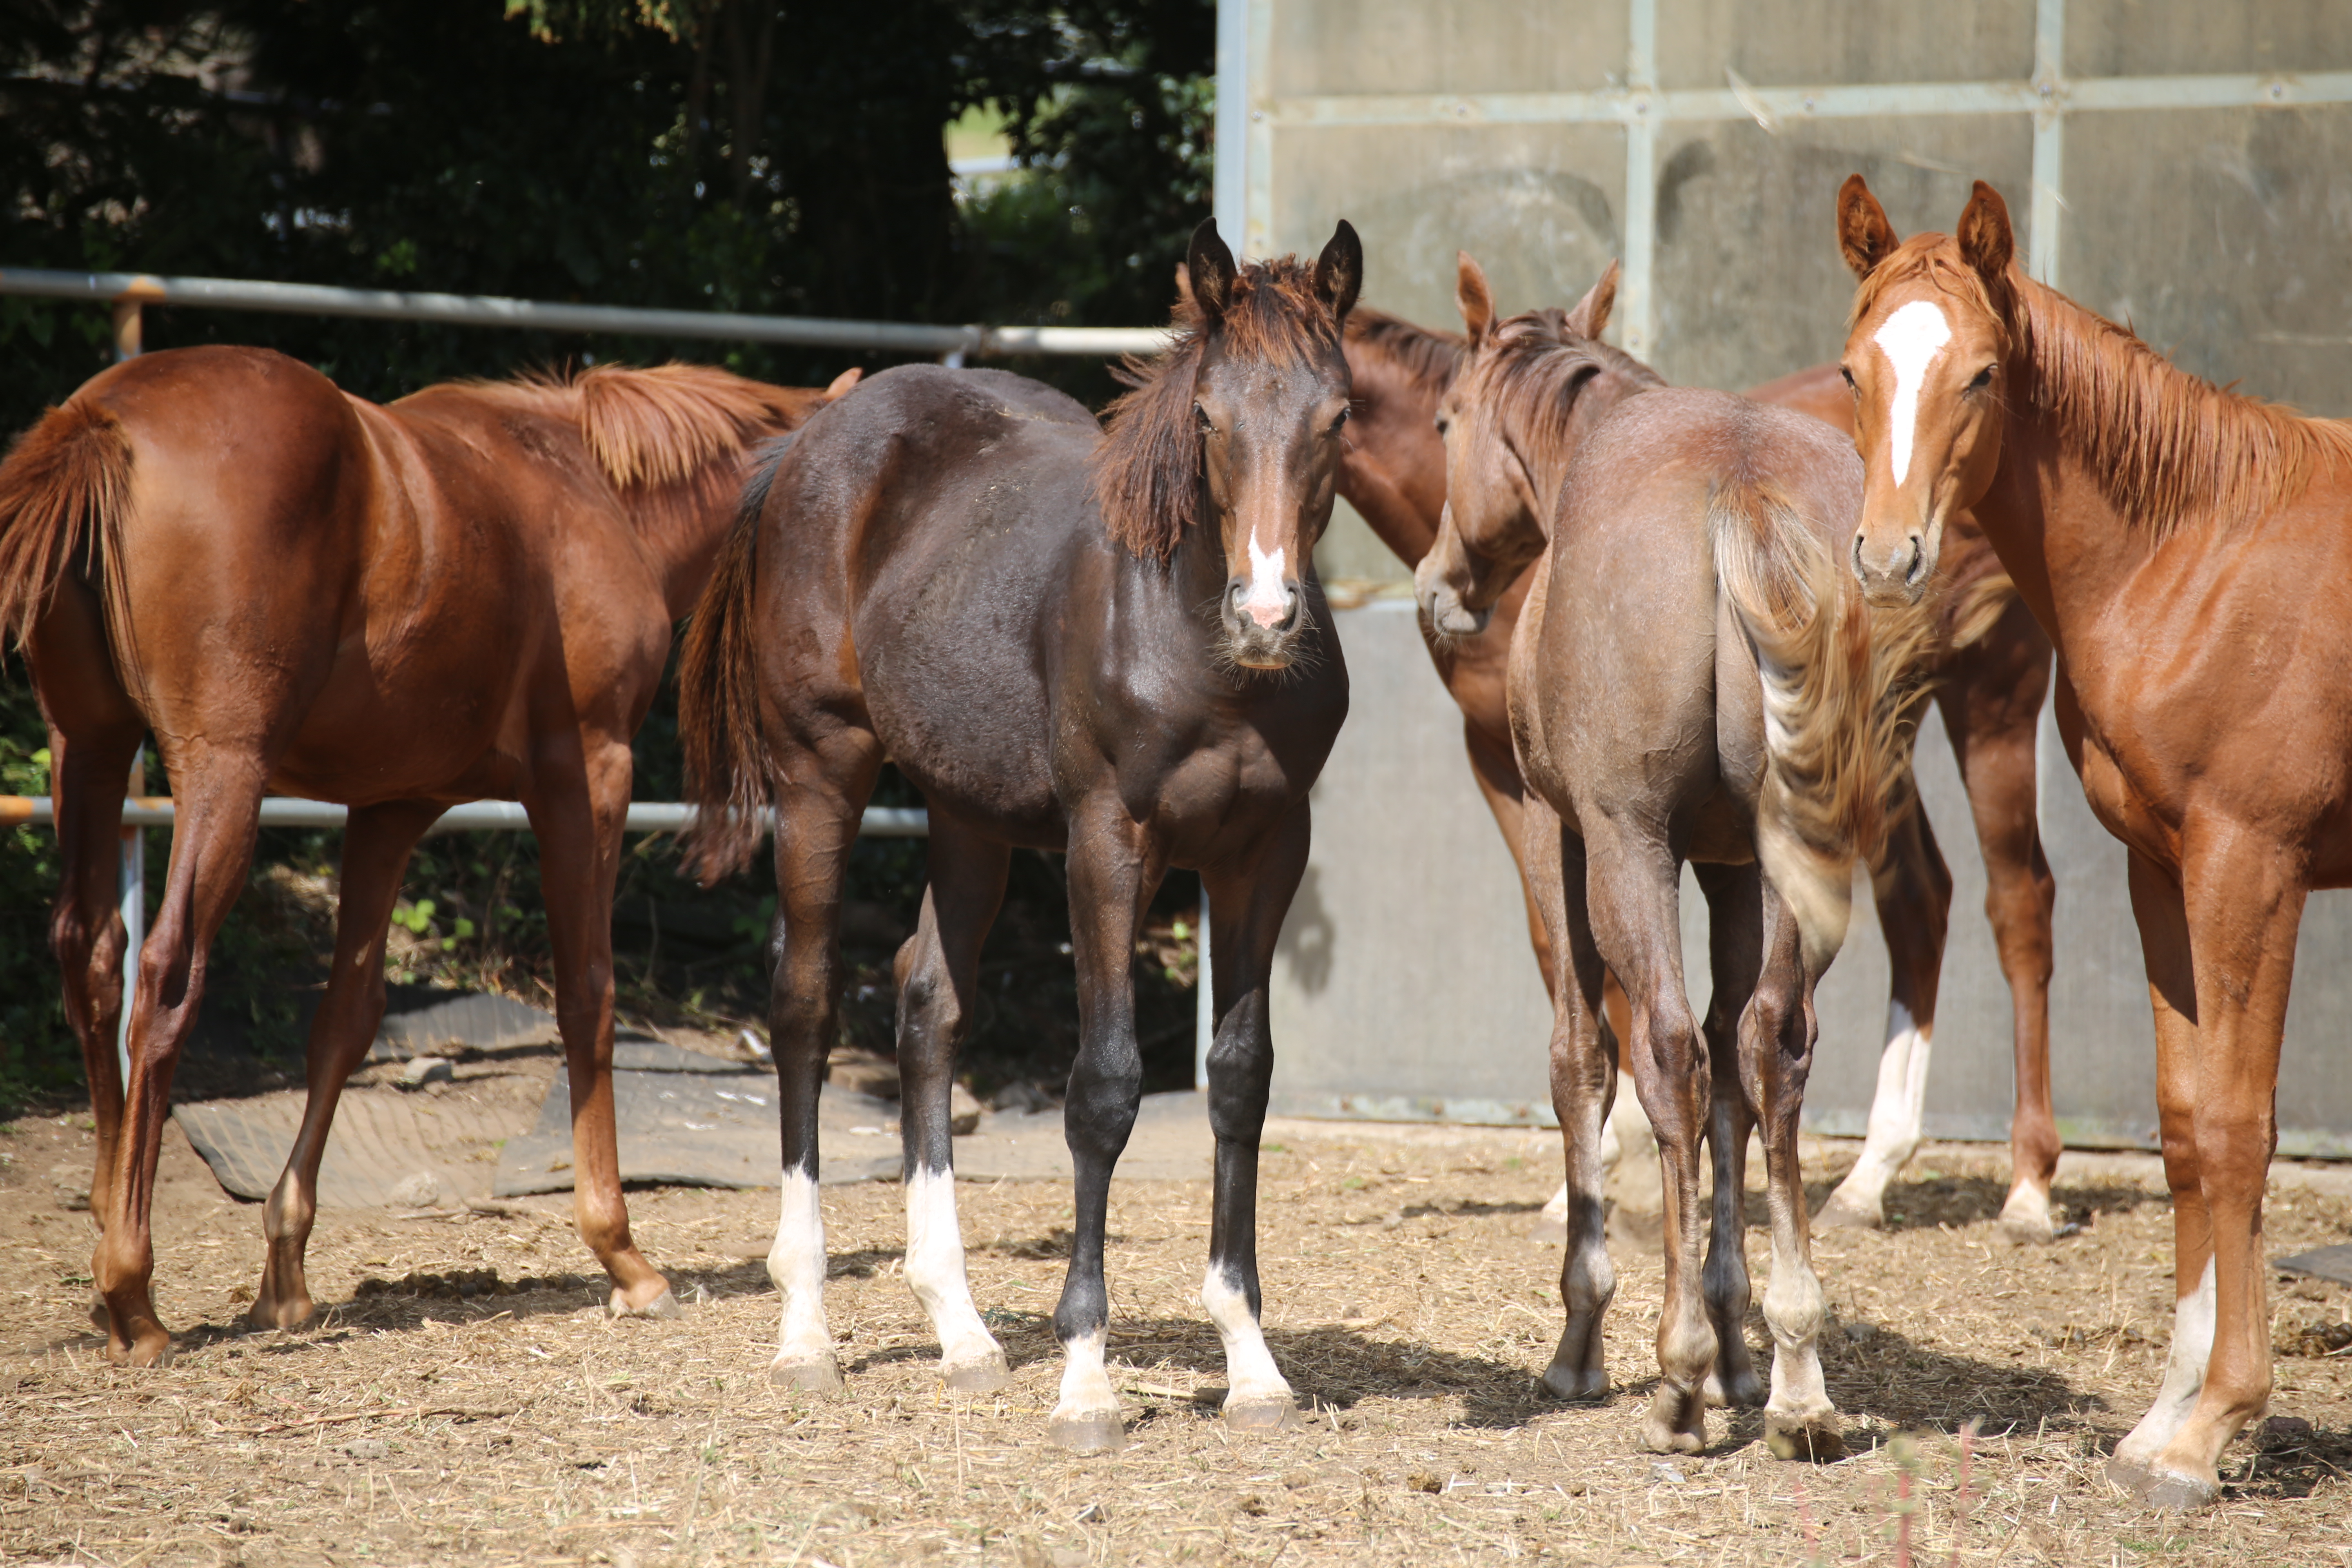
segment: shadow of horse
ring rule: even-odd
[[[1885,1228],[1889,1231],[1930,1230],[1948,1226],[1955,1229],[1996,1222],[2009,1194],[2006,1175],[1938,1175],[1928,1179],[1895,1181],[1885,1189]],[[2058,1185],[2052,1190],[2052,1203],[2064,1212],[2067,1223],[2086,1227],[2101,1215],[2131,1213],[2147,1205],[2168,1204],[2168,1195],[2124,1184]],[[1805,1184],[1808,1208],[1817,1213],[1843,1177],[1843,1173]],[[1749,1194],[1748,1205],[1750,1226],[1769,1225],[1762,1194]]]

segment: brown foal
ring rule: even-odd
[[[1532,558],[1534,581],[1510,650],[1508,713],[1526,782],[1525,865],[1557,955],[1551,1089],[1569,1153],[1570,1241],[1561,1280],[1568,1321],[1544,1384],[1565,1397],[1594,1397],[1609,1388],[1601,1323],[1615,1285],[1602,1235],[1598,1144],[1618,1071],[1599,1007],[1603,966],[1623,982],[1633,1010],[1625,1058],[1659,1140],[1665,1195],[1666,1300],[1657,1336],[1662,1379],[1642,1435],[1662,1452],[1701,1449],[1708,1403],[1762,1403],[1774,1451],[1819,1458],[1843,1451],[1815,1345],[1825,1303],[1813,1270],[1795,1137],[1816,1032],[1811,992],[1844,934],[1854,854],[1872,853],[1902,818],[1909,729],[1931,636],[1924,612],[1870,613],[1839,563],[1863,483],[1849,446],[1816,421],[1724,394],[1667,388],[1630,357],[1533,316],[1496,322],[1483,273],[1463,257],[1460,292],[1472,357],[1440,405],[1449,459],[1445,525],[1415,574],[1425,614],[1439,632],[1467,631]],[[1776,1347],[1769,1400],[1750,1362],[1742,1327],[1749,1300],[1741,1196],[1748,1138],[1762,1123],[1775,1262],[1763,1308]],[[1709,904],[1715,995],[1702,1030],[1684,989],[1676,904],[1681,863],[1694,863]],[[1715,1202],[1702,1277],[1698,1163],[1703,1136],[1712,1149]],[[1616,376],[1633,391],[1601,414],[1579,391],[1598,374]]]
[[[2012,1128],[2012,1184],[2000,1224],[2018,1240],[2051,1238],[2049,1191],[2060,1149],[2048,1084],[2048,1012],[2054,883],[2039,839],[2035,808],[2035,731],[2051,669],[2050,644],[2001,573],[1989,544],[1962,513],[1946,542],[1935,670],[1937,700],[1966,785],[1987,875],[1986,910],[2012,998],[2016,1100]],[[1339,489],[1401,561],[1416,567],[1437,536],[1445,497],[1444,445],[1435,427],[1436,408],[1467,353],[1465,341],[1360,306],[1347,323],[1354,414]],[[1888,1027],[1864,1145],[1853,1167],[1813,1222],[1818,1226],[1881,1225],[1885,1187],[1918,1149],[1951,879],[1923,814],[1915,831],[1898,832],[1874,876],[1874,892],[1893,963]],[[1496,600],[1485,630],[1448,638],[1423,626],[1433,663],[1462,712],[1471,770],[1521,871],[1533,946],[1548,988],[1552,982],[1551,957],[1526,872],[1520,837],[1525,786],[1511,749],[1505,691],[1507,651],[1531,579],[1524,570]],[[1834,365],[1819,366],[1749,389],[1748,397],[1799,410],[1853,434],[1853,398]],[[1590,338],[1605,329],[1613,293],[1613,272],[1569,314]],[[1621,1040],[1626,1034],[1625,1000],[1612,975],[1604,977],[1604,998]],[[1622,1100],[1613,1121],[1639,1111]],[[1565,1186],[1548,1212],[1564,1211]]]
[[[2108,1474],[2156,1507],[2200,1507],[2219,1496],[2216,1463],[2226,1441],[2266,1406],[2272,1381],[2261,1203],[2275,1132],[2276,1077],[2300,914],[2312,888],[2352,886],[2352,714],[2339,696],[2352,657],[2352,423],[2309,419],[2211,385],[2175,368],[2133,336],[2032,280],[2015,264],[2010,216],[2000,195],[1979,181],[1956,230],[1899,241],[1859,175],[1841,190],[1838,222],[1843,254],[1860,279],[1844,359],[1868,479],[1850,563],[1874,598],[1908,600],[1935,569],[1954,509],[1969,507],[2058,651],[2060,731],[2095,815],[2125,844],[2156,1025],[2161,1139],[2176,1219],[2177,1322],[2157,1402],[2116,1449]]]
[[[313,1312],[303,1268],[320,1160],[341,1089],[370,1047],[383,1011],[384,939],[412,847],[448,805],[485,796],[520,799],[537,835],[573,1108],[578,1228],[612,1279],[614,1311],[673,1312],[668,1286],[632,1242],[617,1171],[611,1080],[613,987],[609,911],[632,773],[630,742],[660,679],[672,625],[695,601],[733,509],[751,444],[791,429],[856,375],[824,392],[771,387],[703,367],[594,368],[575,378],[439,385],[383,407],[347,395],[311,368],[263,349],[205,347],[152,353],[97,375],[24,437],[0,467],[0,627],[25,647],[50,733],[63,877],[51,929],[68,1011],[85,1054],[99,1140],[91,1206],[101,1231],[92,1265],[114,1361],[157,1363],[172,1343],[152,1304],[151,1200],[173,1073],[200,1003],[209,947],[248,872],[261,798],[269,789],[347,804],[334,968],[310,1035],[305,1121],[264,1215],[269,1255],[250,1321],[290,1327]],[[112,889],[126,770],[152,731],[177,803],[169,873],[140,963],[124,1084],[115,1052],[125,940]]]

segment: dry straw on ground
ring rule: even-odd
[[[1076,1460],[1040,1443],[1059,1367],[1049,1330],[1070,1199],[1057,1184],[967,1184],[960,1192],[977,1298],[1013,1356],[1016,1384],[1004,1397],[952,1405],[938,1391],[932,1337],[904,1280],[897,1186],[827,1188],[832,1311],[849,1394],[830,1403],[778,1392],[763,1380],[777,1307],[763,1270],[772,1195],[669,1190],[632,1194],[639,1237],[696,1305],[678,1322],[608,1322],[561,1199],[419,1217],[331,1211],[311,1247],[325,1321],[305,1332],[244,1336],[234,1328],[261,1261],[257,1210],[226,1199],[174,1139],[158,1206],[160,1306],[183,1337],[175,1365],[142,1373],[106,1367],[86,1332],[88,1218],[61,1202],[88,1157],[87,1131],[47,1120],[0,1135],[0,1237],[16,1266],[0,1378],[0,1557],[121,1564],[415,1562],[1162,1563],[1894,1563],[1901,1518],[1918,1563],[2345,1563],[2352,1437],[2352,1357],[2299,1354],[2280,1363],[2273,1433],[2231,1447],[2223,1503],[2188,1521],[2147,1516],[2106,1491],[2099,1459],[2154,1389],[2168,1332],[2169,1214],[2149,1166],[2060,1186],[2079,1231],[2048,1248],[2011,1249],[1993,1231],[2003,1165],[1997,1151],[1932,1150],[1894,1192],[1895,1229],[1823,1238],[1820,1264],[1835,1314],[1824,1361],[1856,1457],[1822,1468],[1771,1460],[1754,1412],[1716,1415],[1707,1456],[1664,1464],[1633,1450],[1636,1415],[1649,1384],[1661,1270],[1639,1240],[1622,1240],[1610,1360],[1621,1392],[1596,1407],[1547,1402],[1532,1387],[1558,1327],[1557,1250],[1524,1239],[1558,1166],[1549,1140],[1519,1133],[1396,1134],[1289,1123],[1271,1135],[1262,1219],[1270,1342],[1311,1414],[1297,1430],[1269,1438],[1230,1436],[1214,1417],[1222,1356],[1193,1300],[1208,1230],[1206,1183],[1122,1184],[1111,1212],[1115,1352],[1135,1421],[1123,1454]],[[2269,1213],[2274,1252],[2339,1238],[2352,1216],[2343,1198],[2280,1187]],[[2347,1317],[2346,1291],[2309,1283],[2278,1288],[2279,1340],[2308,1352]],[[1978,1426],[1965,1494],[1956,1433]]]

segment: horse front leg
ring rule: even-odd
[[[1065,1110],[1066,1137],[1074,1165],[1075,1204],[1071,1260],[1053,1322],[1066,1360],[1058,1399],[1048,1421],[1048,1440],[1076,1452],[1113,1450],[1124,1443],[1123,1411],[1107,1369],[1108,1299],[1103,1249],[1112,1172],[1132,1130],[1141,1097],[1142,1066],[1135,1030],[1132,969],[1135,932],[1160,875],[1155,847],[1108,791],[1072,816],[1068,835],[1067,878],[1080,1014],[1079,1048],[1068,1082]]]
[[[1966,787],[1987,877],[1985,907],[2012,1002],[2015,1096],[2011,1134],[2012,1184],[1999,1221],[2001,1232],[2016,1241],[2049,1241],[2055,1235],[2049,1197],[2062,1148],[2052,1100],[2049,1053],[2049,991],[2054,966],[2054,880],[2039,836],[2036,800],[2036,733],[2053,665],[2050,643],[2021,603],[2012,605],[1987,636],[1955,659],[1937,698]]]
[[[2307,862],[2301,853],[2233,824],[2190,819],[2184,836],[2188,848],[2182,883],[2192,966],[2197,1035],[2190,1100],[2196,1158],[2210,1233],[2211,1348],[2195,1405],[2149,1465],[2139,1496],[2153,1508],[2187,1509],[2206,1506],[2219,1498],[2218,1459],[2228,1442],[2266,1409],[2273,1386],[2267,1261],[2263,1249],[2263,1198],[2276,1139],[2276,1080],[2300,919],[2307,895]]]
[[[286,1329],[309,1321],[315,1308],[306,1282],[305,1254],[315,1217],[318,1173],[341,1093],[372,1044],[384,1008],[383,962],[390,921],[404,868],[419,837],[440,814],[440,806],[421,802],[403,802],[353,809],[344,831],[334,961],[326,994],[311,1026],[307,1055],[306,1100],[302,1121],[280,1180],[273,1188],[263,1214],[268,1249],[262,1280],[247,1321],[257,1329]]]
[[[1924,1111],[1941,964],[1948,927],[1952,879],[1914,786],[1913,804],[1890,832],[1873,877],[1874,898],[1890,959],[1891,984],[1886,1032],[1864,1143],[1854,1165],[1811,1223],[1821,1229],[1846,1226],[1875,1228],[1884,1224],[1885,1190],[1914,1157],[1924,1136]]]
[[[1209,1114],[1216,1148],[1210,1257],[1199,1298],[1223,1340],[1229,1380],[1223,1413],[1228,1426],[1243,1430],[1276,1430],[1295,1422],[1296,1402],[1264,1341],[1255,1230],[1259,1155],[1274,1059],[1267,989],[1281,924],[1307,863],[1310,837],[1309,809],[1302,800],[1246,865],[1204,871],[1217,939],[1213,951],[1213,1004],[1217,1025],[1209,1058]]]

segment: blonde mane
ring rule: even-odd
[[[598,364],[577,373],[530,373],[508,381],[467,383],[470,388],[518,402],[551,416],[576,421],[588,448],[617,489],[655,489],[681,484],[705,477],[712,468],[763,438],[797,426],[824,399],[813,390],[769,385],[708,366],[675,363],[646,368]]]

